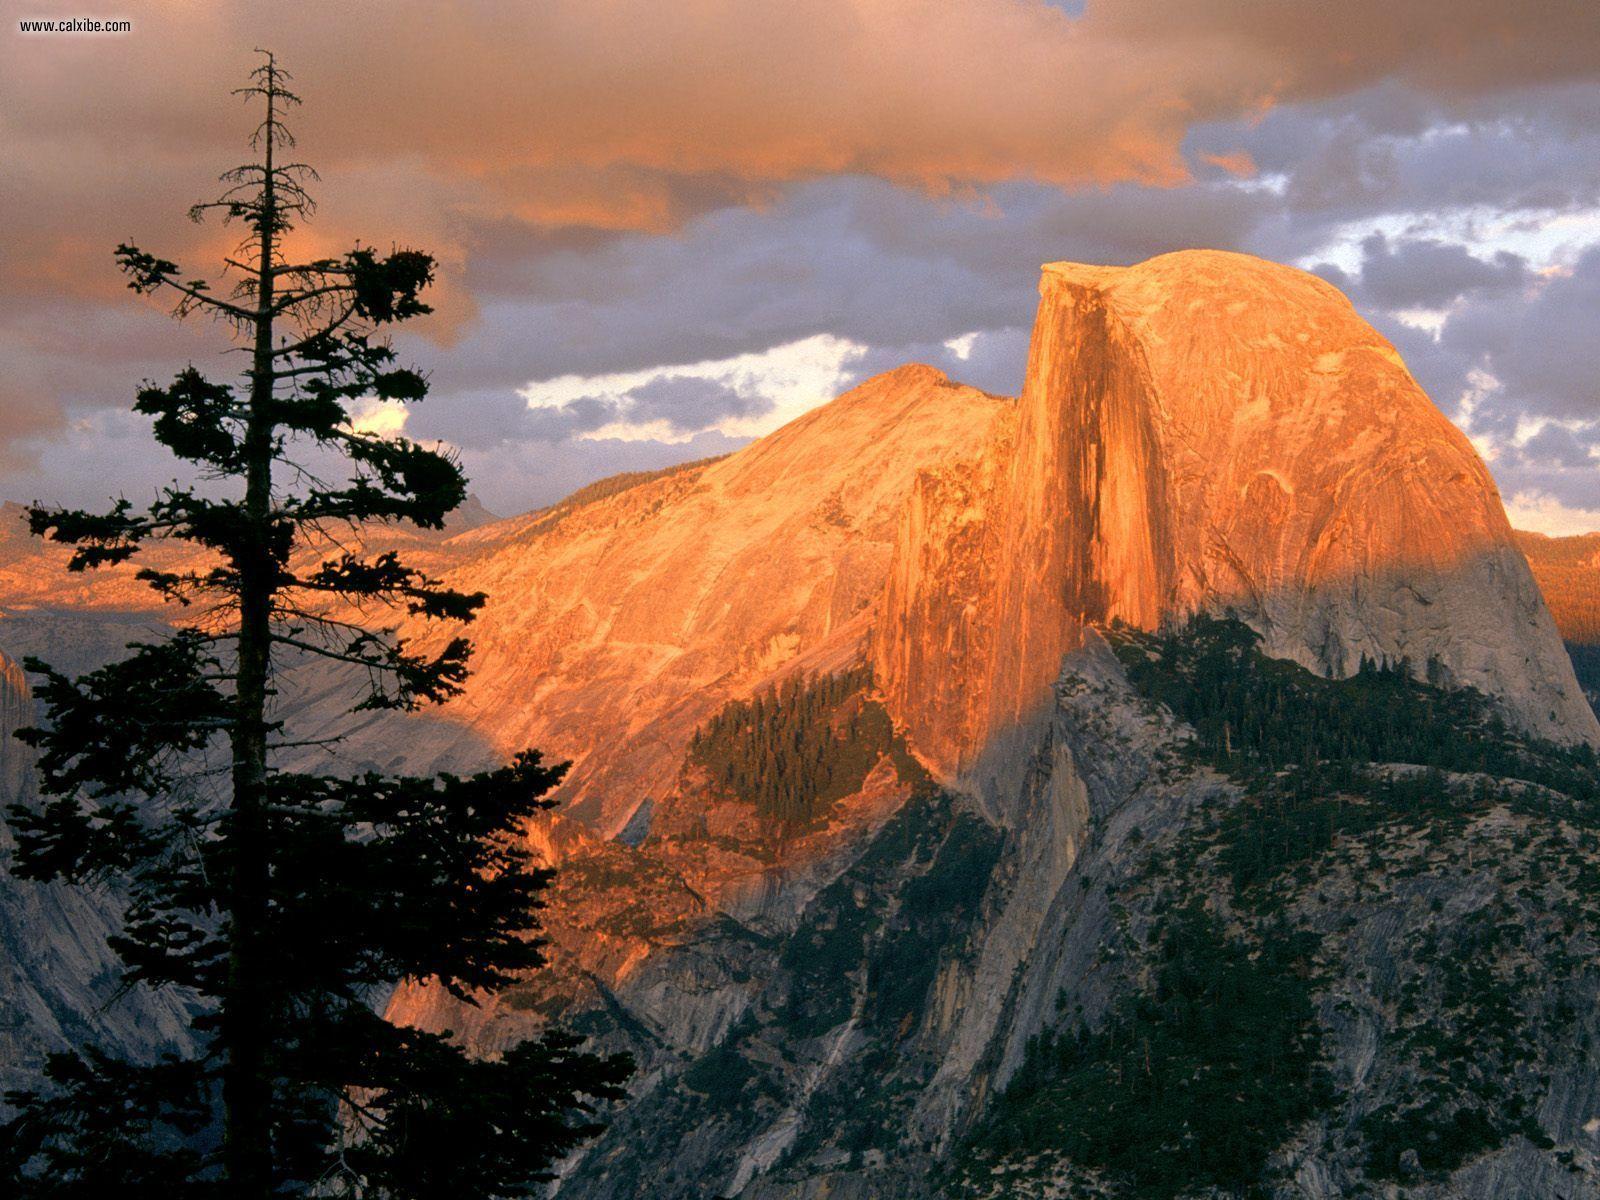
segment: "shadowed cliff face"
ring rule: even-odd
[[[181,999],[165,993],[123,992],[118,985],[118,961],[104,941],[119,926],[119,903],[104,890],[25,882],[8,876],[15,841],[5,820],[6,807],[35,799],[34,752],[14,737],[16,730],[34,724],[38,716],[25,674],[18,664],[0,653],[0,1092],[35,1084],[45,1056],[89,1045],[142,1060],[162,1051],[189,1052],[188,1014]]]
[[[1600,734],[1506,520],[1494,484],[1469,443],[1428,400],[1392,349],[1330,285],[1302,272],[1234,254],[1186,251],[1125,269],[1056,264],[1045,267],[1026,383],[1013,436],[996,438],[960,478],[930,478],[906,514],[875,643],[875,662],[918,748],[947,775],[960,774],[989,745],[1036,711],[1064,653],[1080,644],[1084,626],[1119,621],[1146,629],[1200,609],[1231,611],[1258,628],[1271,652],[1328,674],[1348,674],[1366,657],[1408,660],[1445,682],[1470,685],[1498,697],[1517,724],[1555,740],[1594,740]],[[958,647],[965,712],[950,713],[951,685],[938,679]],[[970,633],[974,613],[993,626],[991,637]],[[940,532],[960,527],[963,536],[930,548]]]

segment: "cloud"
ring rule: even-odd
[[[397,401],[387,401],[370,398],[351,405],[351,425],[356,431],[383,437],[393,437],[404,433],[411,412],[404,403]]]
[[[1600,417],[1600,341],[1594,334],[1600,327],[1600,244],[1582,253],[1571,265],[1543,273],[1521,302],[1509,302],[1502,296],[1484,295],[1458,307],[1444,326],[1438,339],[1440,351],[1471,367],[1480,367],[1498,382],[1491,409],[1503,428],[1543,418],[1564,421],[1591,422]],[[1488,414],[1481,408],[1474,419],[1482,419]]]
[[[556,405],[531,405],[524,420],[513,429],[532,441],[558,442],[576,437],[592,440],[654,440],[666,443],[690,440],[693,436],[727,424],[762,416],[774,407],[770,397],[737,390],[715,379],[689,375],[661,374],[623,392],[608,395],[584,396]]]
[[[644,426],[662,422],[675,434],[696,433],[720,425],[729,420],[747,420],[764,416],[775,407],[772,398],[757,391],[741,391],[719,380],[688,375],[666,374],[633,389],[629,394],[628,422]]]
[[[971,331],[945,340],[942,344],[943,348],[956,358],[964,362],[970,359],[972,352],[977,340],[981,335],[982,331]]]
[[[1463,244],[1431,238],[1390,238],[1375,232],[1360,242],[1361,258],[1359,272],[1353,277],[1336,267],[1324,265],[1320,272],[1359,302],[1388,310],[1445,310],[1467,295],[1497,295],[1529,288],[1536,279],[1524,257],[1502,249],[1485,258],[1474,254]]]
[[[1600,26],[1586,0],[1532,0],[1511,10],[1497,0],[1396,4],[1389,0],[1349,0],[1339,5],[1284,5],[1278,0],[1096,0],[1079,16],[1029,0],[798,0],[781,6],[713,0],[518,3],[488,0],[445,14],[422,0],[392,0],[367,19],[301,0],[267,8],[240,0],[194,7],[171,0],[147,6],[132,35],[110,46],[87,39],[8,39],[20,125],[46,135],[89,128],[104,145],[231,144],[229,113],[218,104],[255,45],[273,44],[315,102],[302,123],[340,161],[420,156],[432,165],[522,191],[533,177],[517,170],[661,172],[664,179],[780,181],[839,172],[865,172],[930,188],[1029,177],[1057,183],[1172,182],[1187,175],[1177,145],[1192,122],[1245,115],[1394,78],[1446,97],[1468,97],[1529,82],[1596,77]],[[649,207],[658,190],[648,181],[611,177],[592,202],[624,214]],[[576,211],[583,193],[570,173],[559,188],[524,203]],[[64,66],[95,70],[94,88],[71,87],[58,75]],[[99,97],[112,90],[123,102],[107,113]]]
[[[514,237],[483,258],[494,265],[494,280],[478,288],[480,319],[446,355],[412,345],[432,369],[438,399],[418,414],[437,436],[456,436],[456,421],[476,422],[451,397],[521,387],[531,380],[628,372],[755,353],[826,334],[865,346],[904,346],[1032,324],[1040,262],[1062,258],[1128,262],[1189,245],[1242,248],[1272,209],[1272,198],[1225,183],[1200,184],[1181,190],[1133,188],[1067,193],[1038,184],[1009,184],[987,200],[921,197],[876,180],[847,177],[800,184],[764,210],[730,209],[703,214],[669,237],[634,233],[558,248],[530,248]]]
[[[1367,90],[1312,103],[1276,107],[1259,123],[1224,122],[1195,127],[1186,142],[1187,152],[1196,159],[1242,148],[1258,165],[1254,186],[1277,193],[1284,231],[1299,242],[1318,230],[1353,247],[1377,228],[1392,235],[1420,236],[1429,225],[1437,235],[1447,223],[1457,236],[1486,235],[1522,215],[1546,225],[1551,217],[1600,206],[1600,88],[1591,83],[1526,87],[1468,101],[1447,99],[1387,81]]]
[[[67,437],[86,414],[105,407],[131,407],[137,386],[145,379],[167,380],[189,362],[225,377],[235,368],[221,359],[214,331],[203,323],[177,324],[163,314],[130,302],[122,294],[111,300],[40,299],[30,304],[17,303],[13,296],[0,302],[5,312],[0,321],[0,465],[14,472],[37,462],[40,443],[51,437]]]
[[[0,263],[0,458],[14,479],[101,484],[126,431],[99,413],[125,404],[140,376],[166,377],[190,358],[212,365],[219,329],[167,324],[159,307],[131,298],[110,266],[109,247],[124,236],[199,266],[231,246],[236,232],[185,223],[181,213],[235,160],[249,116],[228,95],[262,43],[280,51],[308,102],[296,121],[303,154],[323,169],[322,208],[301,244],[320,253],[355,239],[421,245],[440,255],[439,313],[399,343],[432,374],[435,397],[409,414],[407,432],[456,442],[508,511],[546,486],[511,461],[548,462],[551,445],[592,471],[748,437],[872,371],[916,358],[997,393],[1018,389],[1041,260],[1132,261],[1185,245],[1243,249],[1284,260],[1331,262],[1448,408],[1492,356],[1497,379],[1474,416],[1483,431],[1514,429],[1516,408],[1577,421],[1582,364],[1536,362],[1587,321],[1586,292],[1535,275],[1600,235],[1584,214],[1600,211],[1600,24],[1590,1],[1283,4],[1277,0],[1071,0],[803,0],[780,4],[480,0],[451,9],[397,0],[362,15],[301,1],[143,4],[129,38],[0,40],[0,136],[6,139],[7,251]],[[795,392],[683,369],[766,355],[823,337],[853,348]],[[1395,316],[1412,309],[1442,312],[1436,338]],[[570,377],[580,389],[554,398],[537,387]],[[85,466],[54,449],[83,443]]]
[[[1197,48],[1211,42],[1277,76],[1276,100],[1309,99],[1389,77],[1448,97],[1461,98],[1526,83],[1595,77],[1600,28],[1594,9],[1578,0],[1534,0],[1512,7],[1495,0],[1397,4],[1389,0],[1346,0],[1339,4],[1284,4],[1274,0],[1173,0],[1157,5],[1122,0],[1088,5],[1085,23],[1106,36]]]
[[[527,424],[542,441],[574,436],[592,439],[686,441],[696,434],[714,430],[730,437],[752,437],[767,433],[836,394],[850,377],[850,365],[865,353],[866,347],[831,335],[820,335],[763,350],[720,359],[593,376],[571,374],[531,383],[521,391],[528,408]]]
[[[1523,454],[1534,462],[1548,462],[1559,468],[1593,469],[1596,465],[1595,456],[1590,447],[1595,442],[1597,430],[1593,424],[1579,429],[1569,428],[1555,422],[1546,422],[1519,447]]]
[[[1549,494],[1524,491],[1510,496],[1505,503],[1507,516],[1515,528],[1543,533],[1552,536],[1568,536],[1593,532],[1600,529],[1600,507],[1571,507]]]
[[[1237,178],[1251,178],[1259,172],[1254,160],[1248,151],[1238,150],[1228,153],[1201,153],[1200,160]]]
[[[484,0],[443,13],[423,0],[394,0],[364,15],[303,0],[268,6],[233,0],[195,6],[168,0],[143,6],[132,35],[113,40],[9,37],[0,45],[0,75],[8,81],[3,129],[16,175],[8,242],[16,276],[40,279],[51,267],[85,280],[105,217],[196,250],[203,241],[174,221],[208,179],[236,161],[247,117],[227,95],[253,62],[250,46],[274,45],[309,102],[296,118],[304,151],[354,206],[334,232],[404,230],[442,246],[458,217],[511,221],[539,229],[668,230],[711,208],[771,202],[779,185],[826,176],[861,173],[938,195],[1030,179],[1061,187],[1184,183],[1191,175],[1182,140],[1197,125],[1245,118],[1392,80],[1458,107],[1523,84],[1596,79],[1600,31],[1588,0],[1535,0],[1512,11],[1496,0],[1285,5],[1278,0],[1096,0],[1080,17],[1036,0],[800,0],[780,5],[688,0],[682,3]],[[1240,169],[1247,149],[1214,150],[1212,160]]]
[[[1531,276],[1525,258],[1503,250],[1486,259],[1473,255],[1464,246],[1430,239],[1407,240],[1392,245],[1380,234],[1374,234],[1363,243],[1365,255],[1362,278],[1366,292],[1373,302],[1388,308],[1442,308],[1466,294],[1499,294],[1527,287]]]

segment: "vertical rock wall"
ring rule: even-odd
[[[981,785],[1025,744],[1064,654],[1079,646],[1086,626],[1119,621],[1148,629],[1199,610],[1230,612],[1256,627],[1270,652],[1332,676],[1353,672],[1363,657],[1408,661],[1440,682],[1473,686],[1496,698],[1506,715],[1531,733],[1563,741],[1600,741],[1600,731],[1525,562],[1517,551],[1494,484],[1466,438],[1428,401],[1395,352],[1329,284],[1303,272],[1236,254],[1185,251],[1124,269],[1053,263],[1045,268],[1026,381],[1012,436],[994,437],[955,477],[925,476],[903,520],[873,643],[874,661],[892,706],[919,750],[940,772]]]

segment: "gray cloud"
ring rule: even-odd
[[[1600,87],[1558,87],[1549,129],[1541,124],[1536,91],[1514,94],[1515,109],[1494,121],[1491,109],[1461,114],[1437,99],[1387,84],[1368,93],[1272,112],[1262,122],[1205,126],[1185,144],[1191,158],[1247,151],[1265,172],[1285,175],[1284,194],[1212,174],[1184,188],[1113,187],[1072,192],[1025,182],[999,185],[978,197],[932,198],[867,178],[838,177],[792,186],[762,209],[721,208],[691,219],[672,237],[573,229],[545,231],[503,220],[468,227],[467,281],[480,303],[479,322],[446,354],[429,350],[442,391],[510,387],[556,374],[625,370],[730,356],[829,331],[879,348],[942,340],[970,330],[1015,327],[1031,319],[1037,265],[1054,257],[1128,263],[1163,251],[1195,246],[1243,249],[1288,261],[1312,253],[1348,222],[1482,204],[1492,213],[1543,213],[1600,200],[1600,138],[1578,132],[1574,117],[1600,101]],[[1440,245],[1428,263],[1420,246],[1384,280],[1371,273],[1378,307],[1404,292],[1403,268],[1442,273],[1458,253]]]
[[[773,408],[773,401],[765,396],[742,393],[719,381],[684,375],[664,375],[628,392],[622,411],[625,418],[638,424],[664,420],[677,433],[700,432],[728,418],[762,416]]]
[[[1440,340],[1444,346],[1467,358],[1476,358],[1502,385],[1500,404],[1507,413],[1567,420],[1594,420],[1600,413],[1600,281],[1600,245],[1582,254],[1567,273],[1548,279],[1522,304],[1486,299],[1467,305],[1447,322]]]
[[[675,435],[701,433],[729,418],[762,416],[774,406],[770,398],[737,390],[720,381],[682,374],[661,375],[618,396],[586,395],[557,406],[529,407],[518,393],[493,391],[452,397],[429,414],[438,422],[442,407],[452,443],[479,450],[509,442],[556,443],[591,433],[617,422],[642,425],[663,421]]]
[[[727,209],[696,218],[670,239],[628,234],[557,247],[509,237],[480,298],[479,321],[447,352],[413,341],[412,348],[430,364],[439,393],[478,394],[568,373],[595,374],[727,358],[827,332],[882,349],[939,342],[972,331],[1025,327],[1032,322],[1039,264],[1057,258],[1130,263],[1163,251],[1198,246],[1244,248],[1272,210],[1273,198],[1218,181],[1177,189],[1118,188],[1066,194],[1040,185],[1009,185],[982,199],[929,199],[868,178],[841,178],[800,185],[766,210]],[[440,436],[456,436],[452,418],[428,422]]]
[[[1593,423],[1579,431],[1551,424],[1545,426],[1518,449],[1520,461],[1532,466],[1549,464],[1561,470],[1592,469],[1596,466],[1589,450],[1600,440],[1600,429]]]
[[[1527,288],[1535,278],[1523,256],[1499,250],[1490,258],[1479,257],[1462,245],[1433,238],[1389,238],[1375,233],[1362,240],[1360,268],[1353,275],[1326,263],[1316,271],[1347,293],[1357,304],[1384,310],[1409,309],[1445,309],[1467,295],[1496,295]]]
[[[1520,85],[1491,94],[1405,86],[1390,79],[1358,91],[1278,105],[1259,119],[1193,125],[1181,147],[1197,178],[1183,186],[1152,187],[1126,182],[1077,190],[1017,180],[934,195],[863,175],[833,174],[768,187],[753,208],[749,183],[714,173],[663,175],[673,232],[591,223],[571,213],[552,225],[504,207],[453,206],[432,191],[417,202],[448,234],[455,281],[475,302],[448,346],[403,335],[401,349],[431,373],[435,394],[413,414],[410,431],[455,442],[501,511],[525,507],[591,475],[656,466],[707,451],[702,439],[677,445],[572,440],[618,419],[665,420],[679,435],[765,409],[766,400],[685,375],[669,375],[623,398],[591,396],[560,409],[528,410],[517,390],[535,378],[690,365],[830,332],[867,345],[854,379],[916,359],[987,390],[1013,395],[1021,385],[1039,263],[1058,258],[1124,263],[1192,245],[1237,249],[1299,261],[1380,221],[1388,235],[1367,237],[1351,270],[1321,267],[1395,343],[1438,404],[1453,416],[1475,366],[1503,382],[1473,410],[1473,429],[1499,440],[1501,482],[1600,502],[1584,456],[1597,439],[1589,426],[1511,445],[1519,419],[1592,420],[1600,371],[1600,264],[1576,254],[1571,279],[1541,279],[1521,256],[1451,242],[1439,231],[1438,214],[1467,212],[1487,228],[1600,205],[1600,86],[1590,83]],[[114,286],[105,294],[11,307],[0,330],[0,392],[13,432],[5,495],[142,487],[154,469],[132,459],[128,430],[84,417],[126,405],[140,376],[162,377],[218,345],[213,327],[173,325]],[[1441,338],[1398,323],[1393,313],[1415,307],[1450,310]],[[1238,180],[1206,160],[1251,156],[1262,178]],[[944,342],[977,330],[969,358],[959,359]],[[407,228],[418,213],[400,208],[396,228]]]
[[[1230,121],[1195,127],[1184,144],[1190,156],[1248,152],[1264,177],[1283,179],[1282,207],[1297,228],[1309,230],[1387,213],[1423,215],[1443,209],[1482,206],[1496,213],[1562,211],[1600,202],[1600,88],[1591,83],[1520,88],[1489,99],[1431,96],[1392,82],[1328,100],[1276,109],[1258,123]]]
[[[1439,308],[1449,305],[1465,294],[1499,294],[1527,286],[1531,277],[1525,258],[1502,250],[1489,260],[1475,256],[1462,246],[1431,239],[1404,240],[1392,244],[1381,234],[1373,234],[1363,242],[1362,282],[1366,296],[1374,303],[1387,308]]]
[[[514,421],[501,429],[499,440],[527,440],[543,442],[558,442],[600,429],[618,418],[619,408],[616,402],[602,397],[589,396],[579,398],[559,407],[528,409],[525,405]]]

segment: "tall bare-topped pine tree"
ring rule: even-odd
[[[528,751],[504,768],[468,777],[315,775],[286,769],[275,685],[287,661],[325,658],[365,676],[357,709],[409,709],[459,692],[469,647],[458,637],[422,654],[360,615],[379,603],[434,622],[467,622],[485,598],[452,590],[385,554],[345,549],[340,538],[374,521],[437,528],[466,495],[463,473],[450,457],[402,438],[377,436],[354,425],[349,405],[361,400],[420,401],[428,387],[378,336],[385,327],[425,313],[434,259],[412,249],[289,262],[283,239],[312,209],[312,169],[286,158],[287,76],[269,53],[241,93],[265,110],[251,143],[258,159],[225,174],[223,196],[192,211],[242,225],[248,235],[224,271],[235,283],[224,295],[167,260],[123,244],[116,256],[136,293],[172,293],[179,317],[202,312],[230,322],[251,356],[241,385],[214,382],[189,366],[169,386],[144,385],[134,409],[154,419],[154,436],[207,480],[205,493],[174,483],[143,513],[121,499],[104,514],[33,507],[33,532],[76,547],[69,566],[79,572],[132,559],[151,538],[179,539],[204,551],[203,567],[139,572],[165,598],[195,615],[166,639],[131,645],[129,656],[74,680],[32,659],[48,721],[23,735],[37,748],[42,803],[10,812],[21,876],[113,885],[127,906],[114,946],[130,987],[178,989],[195,1000],[198,1055],[139,1065],[87,1048],[51,1059],[42,1089],[9,1097],[19,1112],[0,1132],[0,1161],[12,1195],[27,1197],[358,1196],[471,1198],[526,1194],[557,1159],[594,1132],[594,1102],[617,1096],[628,1064],[578,1052],[578,1039],[554,1031],[491,1060],[473,1059],[446,1038],[386,1023],[372,1004],[397,979],[431,980],[465,1001],[541,964],[535,912],[551,874],[532,865],[515,834],[563,773]],[[309,473],[297,453],[343,463],[333,484]]]

